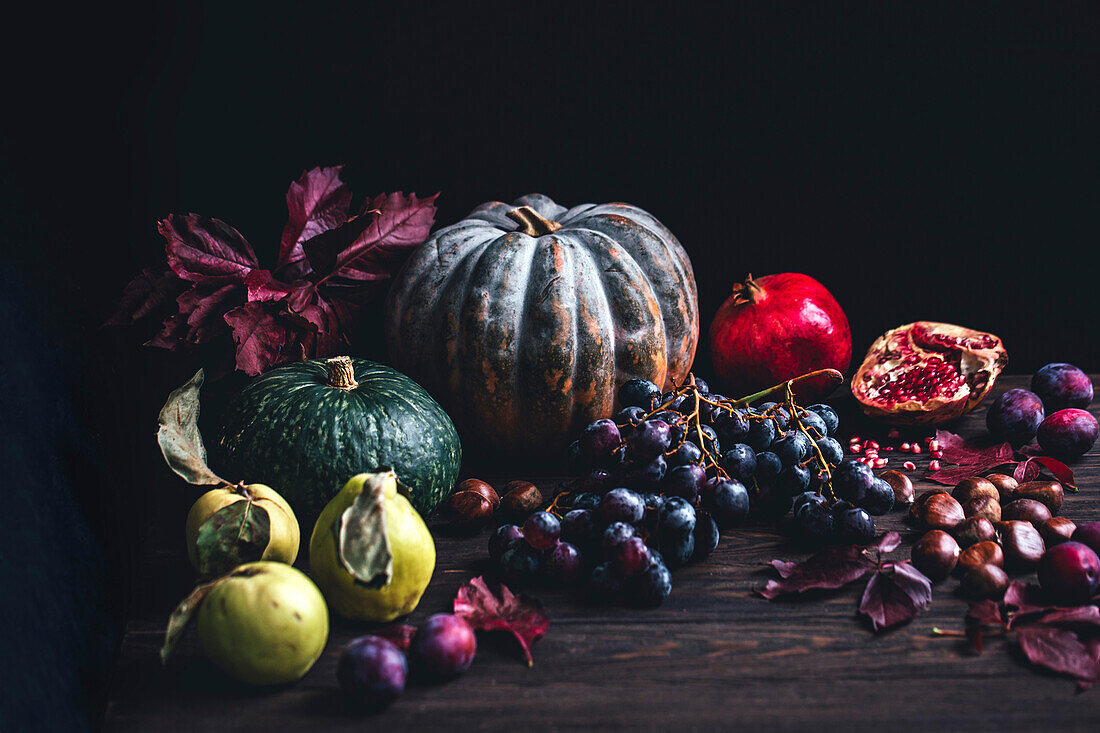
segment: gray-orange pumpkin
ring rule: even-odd
[[[697,290],[689,258],[673,234],[647,212],[627,204],[580,205],[568,210],[545,196],[533,193],[508,204],[493,201],[479,206],[464,220],[436,232],[411,255],[394,280],[386,305],[386,338],[392,364],[427,388],[451,414],[466,445],[517,454],[544,456],[563,449],[589,421],[613,414],[616,387],[633,376],[647,378],[666,388],[685,379],[693,360],[698,338]]]

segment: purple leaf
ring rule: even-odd
[[[1058,628],[1031,626],[1017,630],[1017,641],[1022,651],[1031,663],[1059,673],[1066,674],[1084,682],[1095,683],[1100,679],[1100,667],[1090,647],[1083,643],[1074,631]]]
[[[1068,608],[1059,608],[1046,613],[1037,619],[1034,623],[1047,625],[1062,624],[1084,625],[1100,627],[1100,608],[1092,604]]]
[[[951,463],[962,465],[974,465],[995,460],[1002,464],[1013,460],[1013,452],[1010,444],[1006,442],[991,444],[965,440],[958,435],[946,430],[937,430],[936,438],[943,453],[942,460]]]
[[[1035,462],[1035,458],[1029,458],[1017,464],[1013,472],[1013,477],[1018,483],[1022,483],[1036,479],[1039,476],[1040,470],[1039,464]]]
[[[901,543],[901,535],[896,532],[886,532],[868,547],[883,553],[888,553],[897,549]]]
[[[989,599],[970,603],[966,618],[966,636],[978,653],[982,653],[982,635],[984,626],[998,626],[1005,629],[1005,623],[1002,615],[1000,605],[996,602]]]
[[[932,592],[930,580],[908,563],[896,563],[890,567],[874,573],[868,583],[861,600],[859,612],[869,617],[876,632],[913,620],[931,601]]]
[[[168,264],[179,277],[196,283],[212,278],[232,279],[242,281],[253,270],[258,268],[259,264],[251,245],[234,229],[220,220],[192,214],[187,215],[172,215],[158,223],[158,230],[167,240],[166,251]]]
[[[244,279],[244,283],[247,289],[247,300],[251,302],[255,301],[264,302],[281,300],[294,291],[293,287],[278,280],[268,270],[258,269],[250,272]]]
[[[769,565],[776,569],[781,578],[787,578],[797,569],[798,565],[797,563],[775,559],[770,561]]]
[[[875,562],[866,555],[864,547],[849,545],[839,545],[826,548],[804,561],[792,566],[784,565],[779,573],[787,572],[780,581],[770,580],[759,593],[769,600],[785,594],[800,593],[813,589],[836,589],[856,580],[875,567]]]
[[[1045,467],[1054,475],[1054,477],[1072,491],[1077,491],[1074,473],[1067,465],[1052,457],[1048,456],[1038,456],[1033,459]]]
[[[285,197],[289,216],[281,238],[277,267],[281,277],[290,280],[304,279],[312,272],[301,244],[325,231],[338,227],[347,221],[352,193],[340,179],[342,166],[325,168],[317,167],[303,173],[299,180],[291,184]]]
[[[386,639],[394,643],[397,647],[403,651],[408,651],[411,645],[413,639],[418,630],[415,626],[404,624],[394,624],[377,631],[373,632],[373,635]]]
[[[169,268],[162,271],[149,267],[143,270],[126,286],[117,311],[104,325],[111,326],[130,325],[144,318],[161,307],[169,303],[187,287],[187,283],[179,278]]]
[[[278,321],[271,305],[259,302],[249,302],[226,313],[223,318],[232,330],[233,339],[237,346],[236,357],[237,368],[251,376],[258,375],[270,367],[281,362],[284,350],[290,338],[287,327]]]

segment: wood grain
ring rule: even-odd
[[[360,730],[371,727],[393,731],[446,727],[462,730],[731,730],[834,730],[880,726],[879,730],[1100,730],[1100,690],[1077,694],[1072,680],[1032,669],[1001,639],[989,639],[980,657],[956,639],[933,637],[931,627],[960,629],[967,604],[954,594],[956,580],[937,585],[931,609],[906,627],[875,635],[855,612],[863,584],[793,602],[768,602],[753,594],[772,575],[763,565],[772,558],[802,558],[772,526],[754,525],[724,533],[720,546],[707,561],[676,571],[672,595],[661,608],[649,610],[594,604],[575,590],[535,589],[553,617],[550,631],[533,649],[535,665],[527,669],[518,648],[508,637],[484,636],[474,666],[460,678],[441,685],[412,684],[390,709],[370,717],[347,708],[334,679],[340,646],[372,627],[335,620],[327,650],[303,681],[279,690],[252,691],[225,678],[202,659],[191,630],[169,664],[162,668],[157,657],[167,616],[194,580],[182,546],[182,524],[191,496],[165,477],[164,501],[155,502],[149,551],[115,673],[105,723],[108,731],[232,731]],[[474,575],[488,571],[485,530],[473,537],[453,537],[436,521],[438,564],[434,581],[408,623],[420,623],[431,614],[448,610],[457,588]],[[1061,514],[1078,522],[1100,520],[1100,447],[1073,465],[1081,492],[1068,495]],[[560,477],[465,471],[501,485],[509,478],[530,478],[550,495]],[[896,511],[877,524],[901,531],[907,540],[899,554],[906,556],[915,536]],[[984,433],[984,406],[953,428],[966,436]],[[843,404],[842,433],[871,429]],[[1026,377],[1002,377],[996,391],[1027,384]]]

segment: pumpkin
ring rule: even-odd
[[[246,476],[275,488],[299,514],[314,518],[352,476],[391,466],[408,491],[411,504],[426,517],[452,490],[460,467],[462,452],[458,435],[448,415],[419,384],[394,369],[368,360],[337,357],[331,359],[302,361],[273,369],[252,380],[228,406],[219,439],[220,461],[227,475]]]
[[[668,388],[686,378],[698,341],[697,291],[690,260],[673,234],[647,212],[626,204],[584,204],[568,210],[544,195],[532,194],[508,204],[492,202],[476,207],[466,219],[436,232],[409,257],[388,291],[384,326],[391,362],[425,386],[450,411],[467,446],[532,457],[559,452],[585,424],[613,413],[617,385],[638,376]]]

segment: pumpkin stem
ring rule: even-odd
[[[507,216],[521,225],[520,231],[528,236],[537,237],[553,233],[561,228],[562,224],[547,219],[542,216],[530,206],[524,205],[508,211]]]
[[[339,356],[325,360],[325,365],[328,372],[328,384],[335,388],[347,391],[354,390],[358,385],[354,377],[354,370],[353,363],[350,357],[344,356]]]

